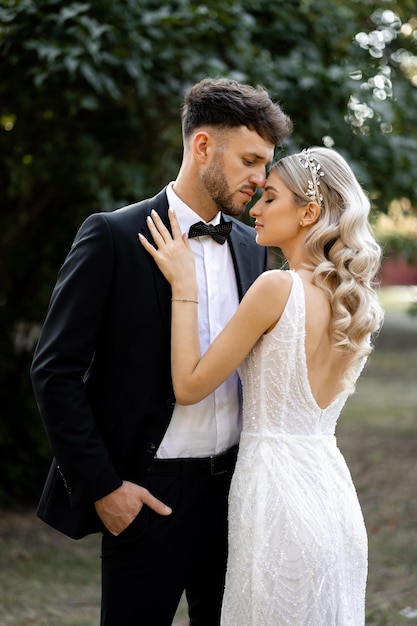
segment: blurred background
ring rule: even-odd
[[[37,532],[38,547],[46,541],[40,562],[58,569],[54,540],[65,553],[65,540],[46,533],[33,514],[51,457],[28,378],[31,359],[57,273],[81,222],[93,211],[110,211],[154,194],[177,175],[182,151],[180,113],[184,90],[205,76],[224,76],[267,88],[294,121],[294,132],[277,156],[311,145],[334,147],[347,159],[372,200],[374,229],[384,249],[380,294],[388,316],[370,364],[341,426],[340,441],[351,467],[370,530],[378,536],[370,557],[386,559],[375,564],[368,615],[369,624],[417,623],[416,527],[417,515],[417,329],[416,307],[417,263],[417,9],[415,0],[213,0],[202,2],[190,0],[101,0],[72,2],[60,0],[0,0],[0,542],[13,547],[0,552],[11,592],[0,606],[0,624],[95,624],[93,617],[50,618],[30,608],[19,606],[19,619],[12,611],[20,563],[32,562],[37,573],[43,569],[33,552],[33,532]],[[97,562],[90,568],[90,545],[87,540],[81,558],[81,580],[96,585]],[[377,485],[381,494],[394,492],[398,497],[383,524],[384,512],[374,506]],[[63,572],[78,571],[74,562],[64,561]],[[400,548],[394,541],[400,530],[404,532]],[[10,579],[12,563],[17,579]],[[389,556],[380,546],[391,546]]]

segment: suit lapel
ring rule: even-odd
[[[245,239],[241,234],[235,223],[227,241],[230,248],[234,265],[236,276],[239,298],[240,301],[250,285],[256,277],[254,273],[252,262],[252,256],[249,252],[249,248]],[[226,222],[230,221],[235,222],[227,216],[222,216],[222,221]]]
[[[151,269],[153,273],[155,287],[157,295],[157,299],[160,312],[163,323],[169,334],[171,325],[170,310],[171,288],[153,260],[149,255]],[[165,188],[148,202],[148,208],[147,215],[150,215],[152,208],[156,211],[161,218],[166,227],[170,229],[168,214],[168,203]],[[151,243],[153,240],[147,225],[142,232]]]

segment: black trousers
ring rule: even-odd
[[[103,534],[102,547],[102,601],[101,626],[171,626],[184,589],[189,607],[190,626],[217,626],[219,622],[227,555],[227,501],[231,476],[230,472],[211,476],[165,476],[147,475],[141,484],[174,510],[169,517],[160,516],[147,507],[143,508],[131,525],[116,538],[107,531]]]

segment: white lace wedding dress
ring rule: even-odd
[[[305,335],[305,307],[303,283],[294,271],[293,283],[287,305],[279,322],[273,330],[259,341],[243,363],[240,371],[244,388],[243,428],[238,459],[230,494],[229,557],[221,626],[360,626],[364,624],[365,590],[367,571],[367,536],[361,511],[351,476],[334,436],[336,422],[346,400],[346,394],[337,396],[327,408],[320,409],[313,397],[308,380],[304,345]]]

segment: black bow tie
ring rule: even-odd
[[[195,224],[191,226],[189,230],[188,237],[191,238],[202,236],[210,236],[218,243],[223,245],[231,231],[232,227],[232,222],[227,222],[221,223],[215,226],[200,221]]]

